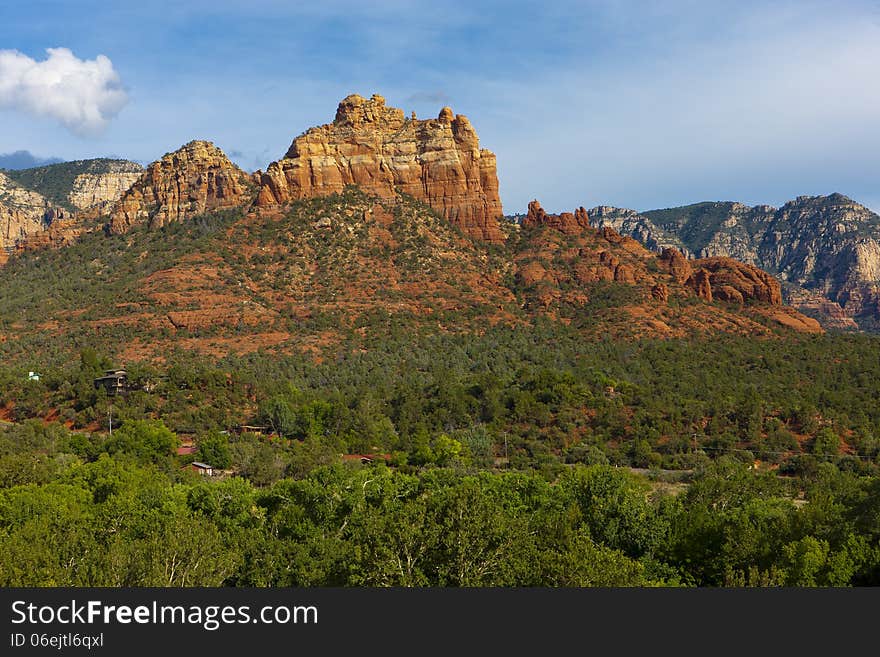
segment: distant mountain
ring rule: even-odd
[[[28,151],[24,150],[20,150],[12,153],[0,154],[0,169],[16,170],[36,167],[51,164],[63,162],[62,159],[53,157],[47,158],[40,158],[35,156]]]
[[[679,250],[686,256],[691,256],[691,251],[677,235],[660,227],[645,216],[629,209],[606,206],[600,206],[587,211],[587,215],[591,226],[600,230],[608,227],[612,228],[618,233],[632,237],[641,242],[651,250],[660,251],[665,248],[673,248]]]
[[[103,206],[116,200],[126,191],[143,172],[143,167],[135,162],[104,158],[78,160],[19,170],[6,172],[7,177],[26,189],[39,193],[52,203],[72,211],[89,209],[98,206]]]
[[[656,250],[668,245],[677,248],[691,258],[730,257],[761,268],[781,278],[785,300],[831,328],[876,330],[880,325],[880,216],[843,195],[835,193],[827,196],[801,196],[779,208],[763,205],[750,207],[737,202],[706,202],[680,207],[637,213],[631,210],[611,209],[603,213],[590,211],[591,222],[597,226],[610,225]]]

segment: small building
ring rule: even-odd
[[[391,458],[391,454],[343,454],[341,459],[345,462],[359,462],[365,465],[370,464],[378,460],[388,462]]]
[[[192,470],[204,476],[208,476],[209,477],[214,476],[214,467],[201,462],[197,462],[193,461],[188,467]]]
[[[94,379],[94,385],[96,389],[103,387],[110,396],[123,393],[128,390],[127,371],[120,369],[113,369],[111,370],[106,370],[103,376]]]
[[[31,381],[39,381],[40,379],[40,375],[36,372],[32,371],[28,371],[28,380]]]
[[[263,435],[269,432],[270,428],[269,426],[261,425],[244,425],[242,424],[233,426],[233,433],[239,435],[246,433],[250,433],[259,435]]]

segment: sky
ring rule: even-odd
[[[484,147],[497,153],[501,197],[506,214],[524,212],[529,201],[536,198],[551,212],[606,204],[643,210],[717,199],[776,205],[799,196],[839,192],[880,211],[880,0],[721,2],[713,0],[488,2],[455,0],[352,2],[348,1],[214,0],[128,2],[32,0],[0,7],[0,154],[26,150],[37,156],[76,159],[114,155],[147,163],[193,139],[210,139],[249,172],[283,156],[293,138],[310,127],[332,121],[339,100],[351,93],[384,95],[389,104],[428,118],[447,105],[470,118]]]

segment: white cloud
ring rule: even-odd
[[[126,104],[128,97],[110,59],[100,54],[93,60],[80,60],[68,48],[49,48],[47,60],[37,61],[15,50],[0,50],[0,108],[12,109],[31,114],[53,118],[77,134],[85,136],[100,133]]]

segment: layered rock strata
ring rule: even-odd
[[[401,192],[428,204],[470,237],[495,243],[505,241],[498,220],[503,214],[499,196],[495,154],[480,147],[476,132],[466,117],[444,107],[436,119],[423,120],[405,117],[401,109],[386,106],[384,98],[375,94],[369,99],[352,94],[340,102],[333,122],[309,130],[295,139],[284,157],[255,175],[261,187],[256,205],[267,208],[294,200],[339,193],[348,185],[355,185],[381,198],[393,198]]]
[[[248,175],[230,161],[226,155],[210,141],[192,141],[150,165],[144,173],[112,208],[107,229],[112,234],[125,233],[135,225],[146,223],[153,229],[177,221],[181,221],[205,212],[248,205],[253,195]]]

